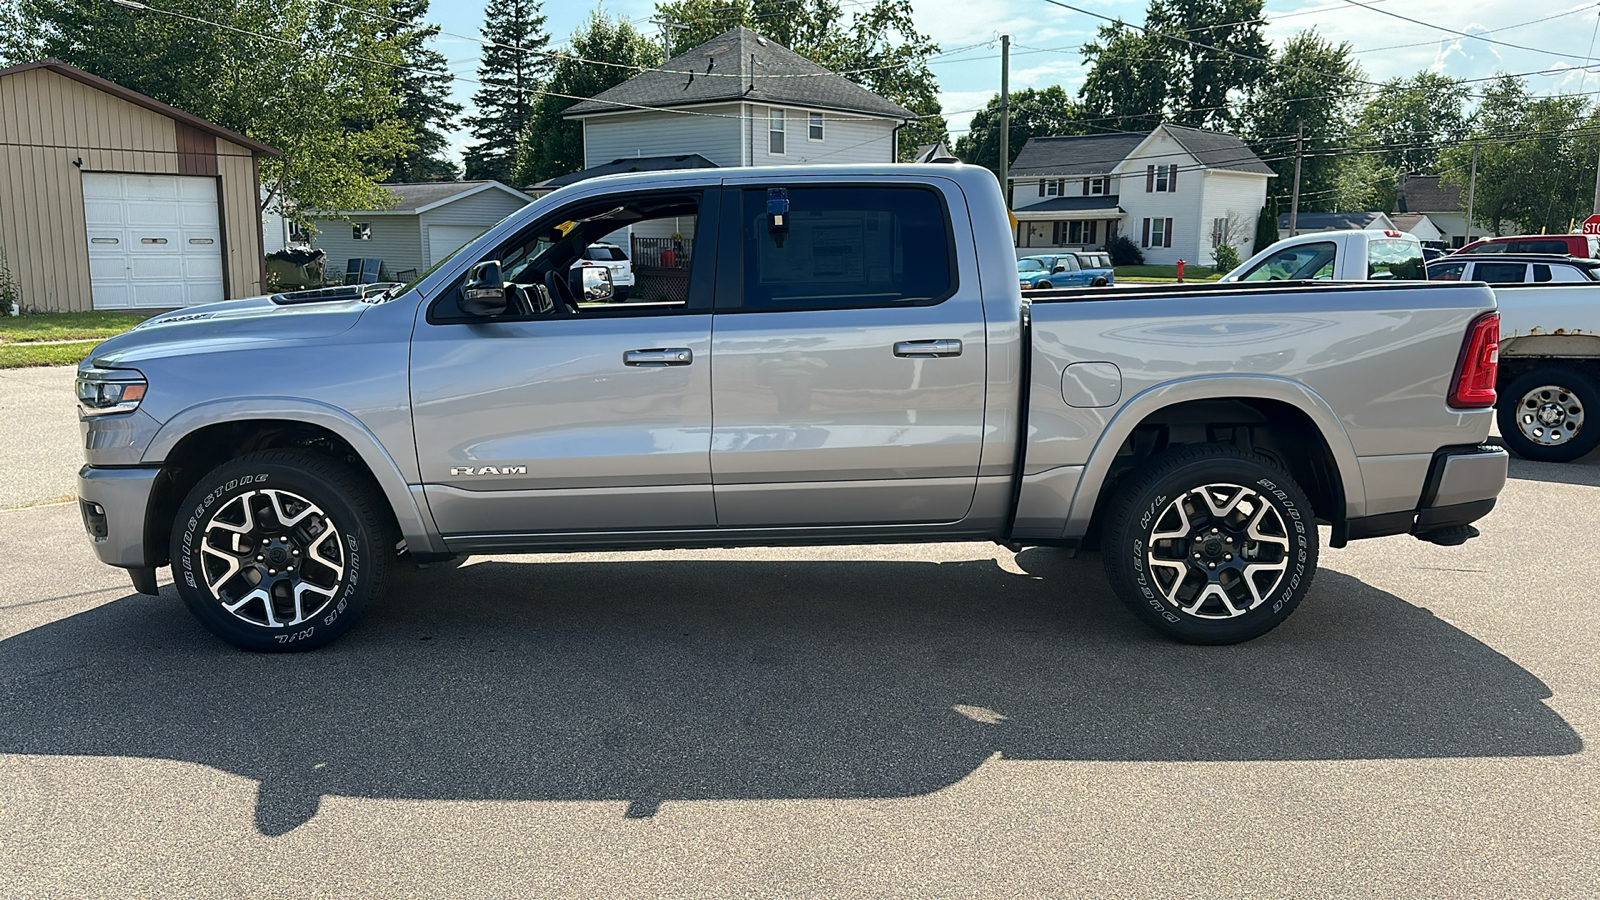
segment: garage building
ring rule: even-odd
[[[317,220],[312,245],[327,252],[328,272],[346,272],[350,258],[381,260],[381,280],[407,280],[446,257],[534,199],[530,196],[496,181],[465,181],[457,182],[393,183],[381,185],[396,200],[391,208],[380,210],[347,210],[340,213],[341,218]]]
[[[47,311],[172,308],[262,293],[263,259],[259,212],[259,157],[280,155],[275,149],[60,61],[47,60],[0,69],[0,242],[25,308]]]

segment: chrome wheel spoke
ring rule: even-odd
[[[342,536],[332,519],[316,504],[299,495],[279,489],[248,491],[224,503],[212,514],[198,548],[202,578],[213,600],[229,613],[248,624],[270,628],[292,627],[321,614],[341,591],[347,568]]]

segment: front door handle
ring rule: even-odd
[[[908,358],[931,358],[960,356],[962,352],[962,341],[954,339],[936,339],[932,340],[904,341],[895,343],[893,348],[894,356]]]
[[[623,361],[626,366],[647,367],[684,366],[692,364],[693,354],[689,348],[657,348],[625,351]]]

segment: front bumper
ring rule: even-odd
[[[1447,447],[1436,452],[1416,509],[1348,520],[1333,542],[1336,547],[1350,540],[1409,533],[1425,540],[1433,540],[1474,522],[1491,512],[1507,479],[1509,456],[1503,448],[1484,445],[1465,447]]]
[[[147,514],[156,481],[161,474],[161,468],[132,467],[104,468],[84,466],[78,474],[78,493],[81,512],[96,554],[106,564],[131,569],[151,569],[154,565],[154,548],[150,547],[146,532]]]

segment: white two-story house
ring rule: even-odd
[[[1247,258],[1254,239],[1254,226],[1274,172],[1238,138],[1225,134],[1163,123],[1151,132],[1030,138],[1009,169],[1008,195],[1018,224],[1015,239],[1019,254],[1046,248],[1098,249],[1121,234],[1139,246],[1149,264],[1171,264],[1181,259],[1194,264],[1213,265],[1216,247],[1226,242]]]

